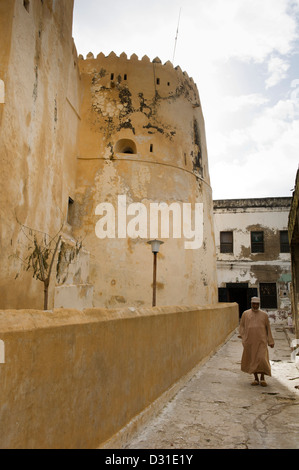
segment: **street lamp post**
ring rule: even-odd
[[[159,251],[160,245],[164,243],[165,242],[161,241],[154,239],[156,240],[151,240],[147,242],[147,243],[151,245],[153,256],[153,292],[152,307],[156,306],[156,286],[157,266],[157,255]]]

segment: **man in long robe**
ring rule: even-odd
[[[254,380],[251,385],[258,385],[267,386],[264,375],[271,376],[271,368],[269,360],[268,345],[272,348],[274,347],[274,341],[272,335],[268,314],[260,309],[260,299],[254,296],[251,300],[251,306],[252,308],[244,312],[241,318],[239,329],[239,334],[242,339],[243,349],[241,364],[241,371],[251,374],[254,374]],[[261,376],[259,381],[258,374]]]

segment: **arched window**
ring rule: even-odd
[[[115,146],[115,153],[135,154],[137,153],[137,150],[135,142],[129,139],[122,139],[118,141]]]

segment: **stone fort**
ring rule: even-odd
[[[138,208],[162,203],[171,209],[171,204],[189,204],[193,211],[190,215],[194,226],[194,204],[203,204],[202,220],[203,234],[200,249],[185,249],[186,239],[174,230],[172,210],[162,216],[155,235],[165,242],[158,256],[158,275],[157,292],[159,305],[211,304],[217,302],[216,261],[213,225],[213,211],[203,113],[197,87],[192,78],[168,61],[163,65],[158,57],[151,61],[146,55],[140,59],[134,53],[130,58],[123,52],[119,57],[112,51],[107,57],[101,53],[96,57],[90,52],[85,59],[78,55],[72,36],[73,1],[37,0],[0,2],[0,33],[1,37],[0,72],[3,99],[0,105],[1,173],[1,253],[0,296],[2,308],[42,308],[43,285],[21,266],[28,250],[28,233],[24,233],[24,228],[53,237],[57,232],[62,235],[64,248],[81,239],[84,247],[70,265],[54,268],[50,284],[49,307],[91,307],[148,306],[151,302],[152,278],[152,260],[150,246],[146,243],[151,237],[150,227],[135,236],[97,237],[95,231],[99,217],[96,213],[99,204],[109,203],[117,210],[119,197],[136,212],[129,214],[125,223],[134,222],[138,230]],[[170,233],[162,233],[163,217],[168,217]]]

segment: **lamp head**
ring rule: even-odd
[[[147,243],[151,245],[152,249],[152,253],[158,253],[159,251],[160,245],[164,244],[164,242],[159,240],[158,240],[154,239],[156,240],[151,240],[147,242]]]

